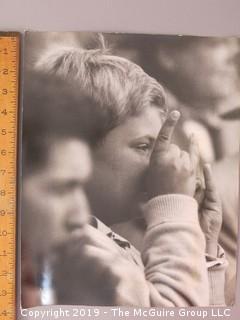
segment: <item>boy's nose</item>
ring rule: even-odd
[[[64,225],[65,227],[68,231],[72,231],[75,229],[80,228],[87,224],[89,222],[90,214],[89,205],[85,193],[78,193],[76,192],[71,199],[69,205],[64,221]]]

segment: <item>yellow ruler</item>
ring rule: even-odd
[[[20,39],[18,34],[14,33],[0,33],[0,320],[12,320],[16,318],[16,226],[16,202],[17,190],[16,186],[17,176],[17,140],[18,96],[19,74],[19,61]]]

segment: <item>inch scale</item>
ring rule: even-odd
[[[0,33],[0,320],[12,320],[16,319],[16,217],[17,189],[16,185],[17,177],[17,144],[18,122],[18,96],[19,74],[20,35],[16,33]]]

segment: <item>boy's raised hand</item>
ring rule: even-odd
[[[196,170],[199,160],[198,148],[194,138],[190,138],[189,152],[182,151],[177,145],[171,143],[172,136],[177,122],[180,117],[180,113],[177,110],[170,112],[159,133],[151,156],[149,168],[146,177],[146,184],[148,199],[152,198],[159,195],[170,194],[185,194],[193,197],[195,192],[196,184]]]

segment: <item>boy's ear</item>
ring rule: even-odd
[[[158,61],[161,67],[162,68],[169,72],[172,72],[175,68],[175,60],[172,55],[168,54],[167,51],[163,50],[160,49],[158,52]]]

